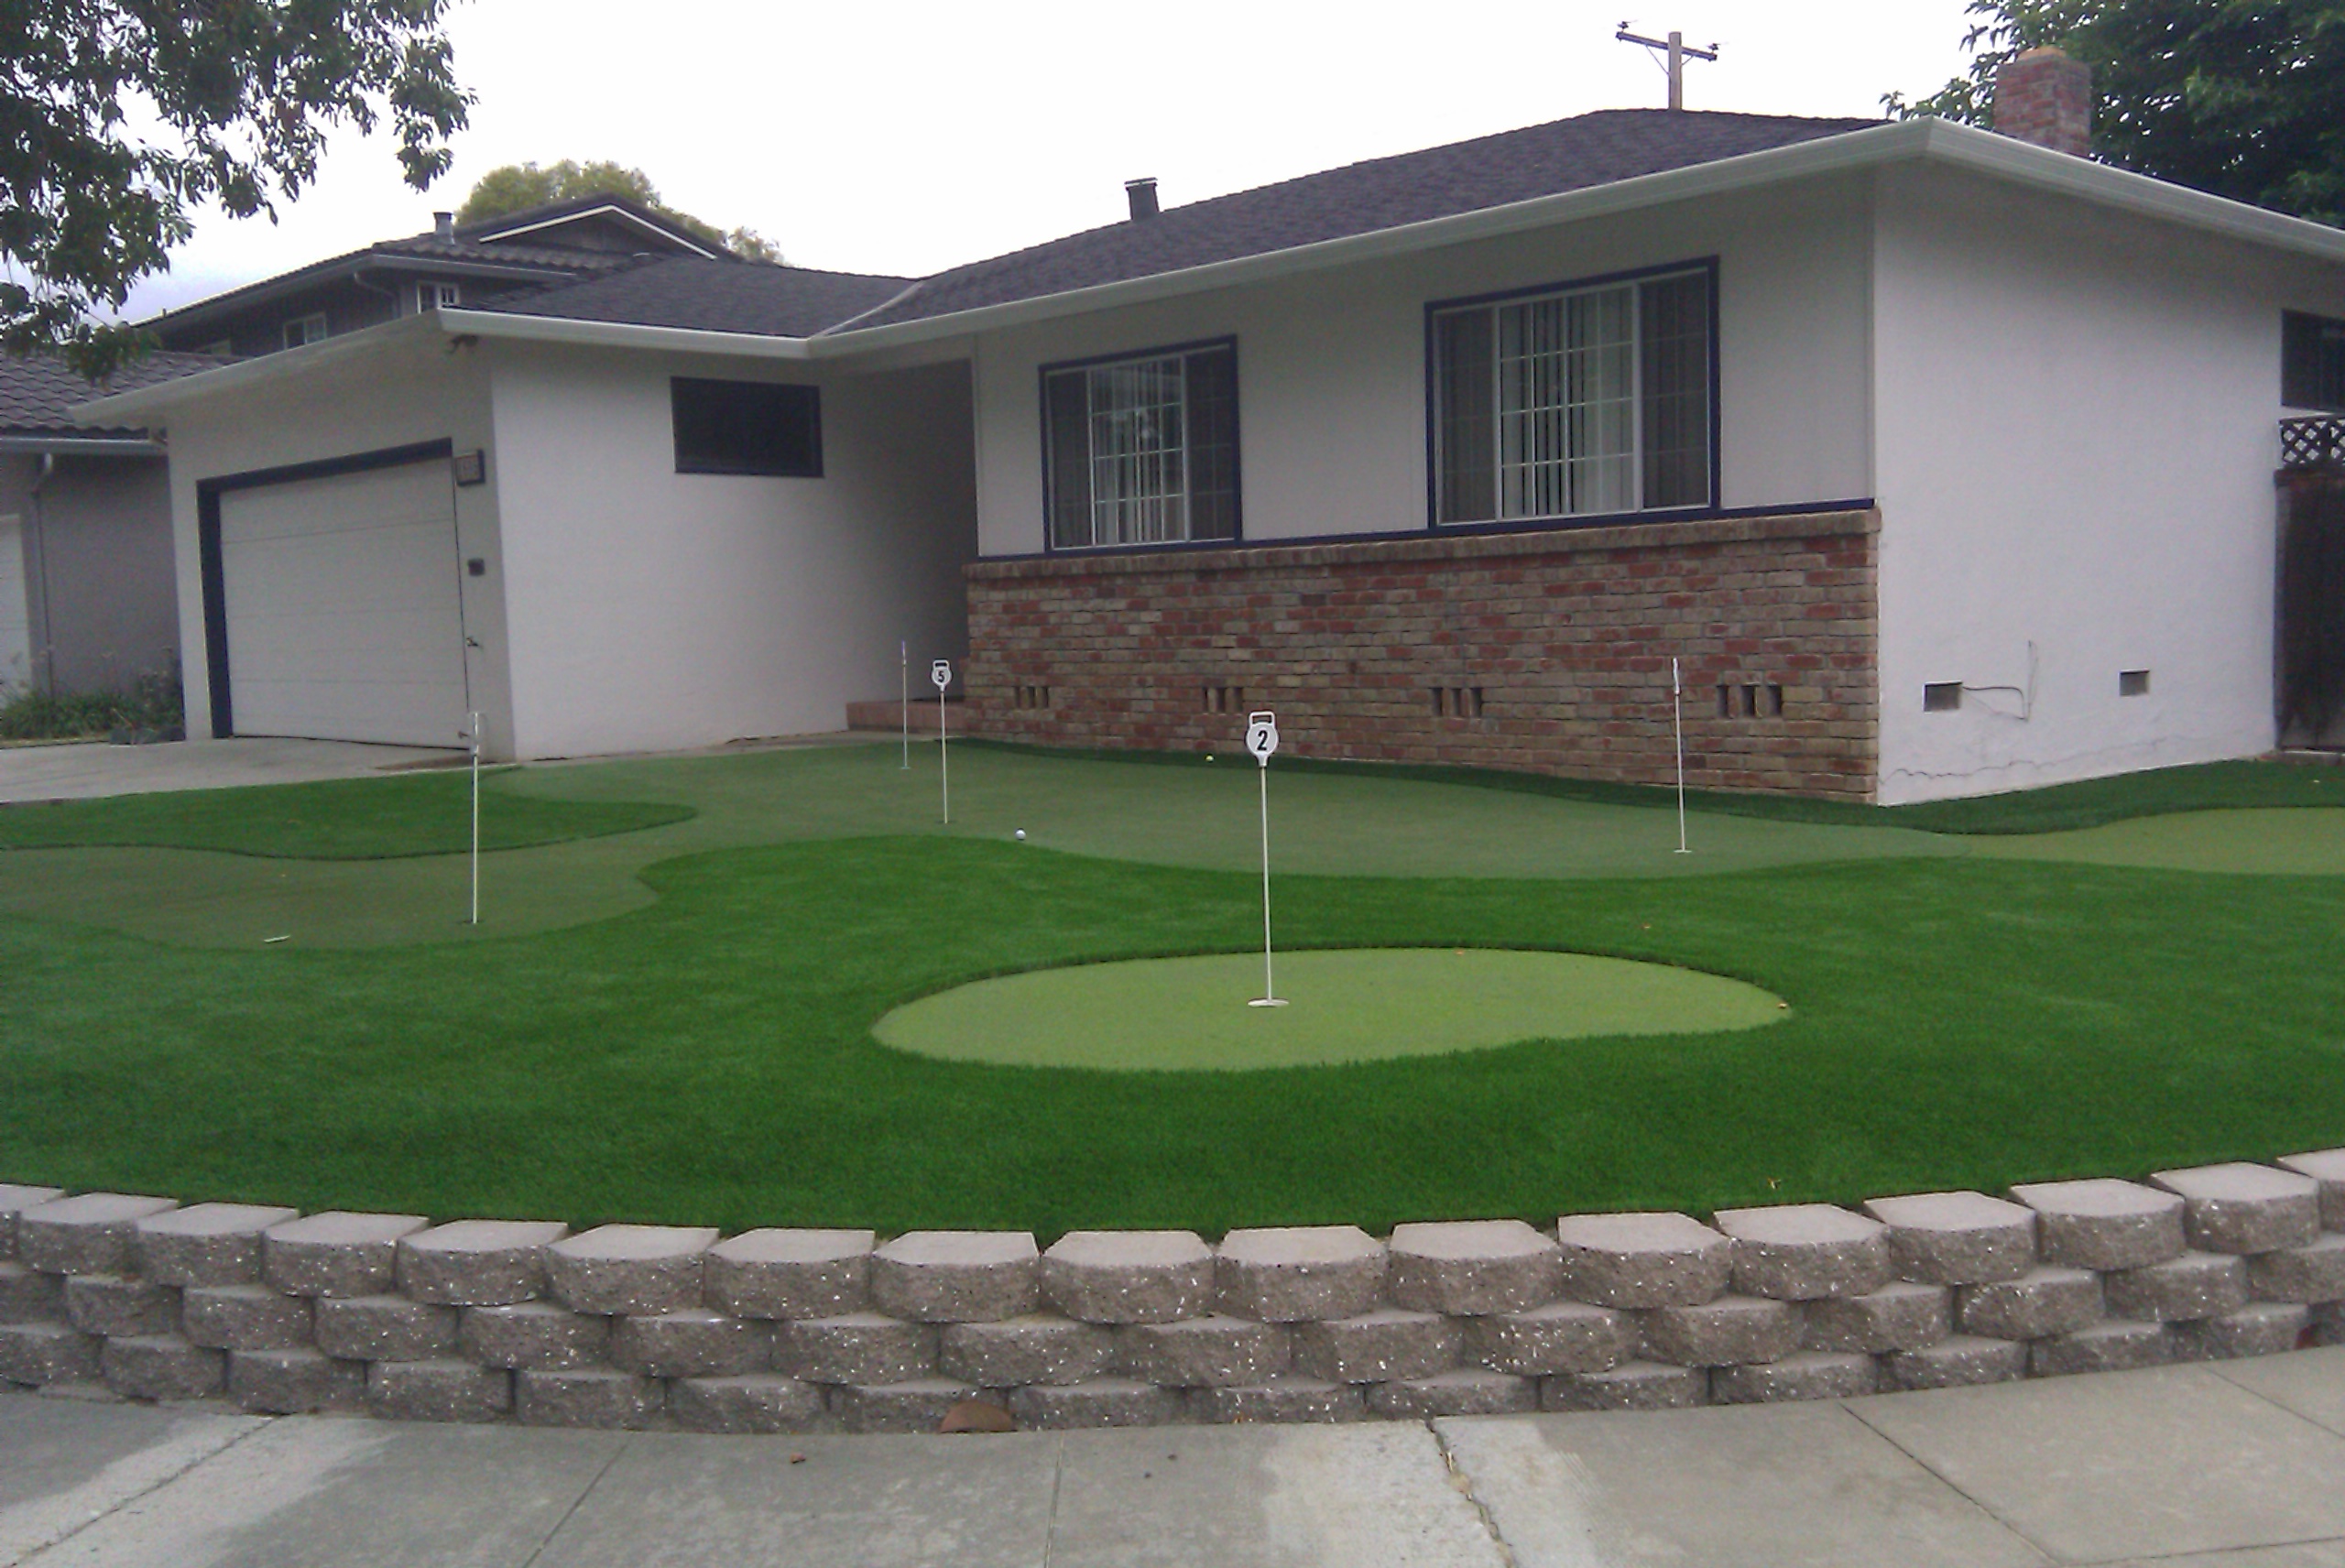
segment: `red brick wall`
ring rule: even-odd
[[[1055,745],[1174,750],[1235,749],[1249,707],[1276,709],[1284,747],[1306,757],[1481,766],[1652,784],[1674,779],[1669,659],[1683,660],[1688,784],[1871,799],[1878,753],[1875,511],[1632,525],[1577,530],[982,561],[966,567],[971,627],[966,704],[971,733]]]

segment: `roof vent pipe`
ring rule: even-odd
[[[454,212],[442,211],[434,212],[435,237],[442,241],[453,240],[454,236]]]
[[[1150,219],[1158,215],[1160,210],[1157,191],[1157,181],[1152,176],[1128,180],[1125,187],[1128,195],[1130,220],[1137,221]]]

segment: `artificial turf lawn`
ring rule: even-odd
[[[879,1018],[873,1034],[884,1044],[939,1059],[1041,1067],[1227,1071],[1373,1061],[1489,1049],[1528,1040],[1716,1032],[1778,1023],[1787,1005],[1754,985],[1680,967],[1560,953],[1477,948],[1385,948],[1292,952],[1275,961],[1276,1007],[1250,1004],[1265,993],[1264,958],[1260,952],[1053,967],[976,982],[916,999]]]
[[[1433,814],[1420,863],[1531,867],[1512,877],[1280,876],[1281,941],[1294,947],[1477,946],[1580,950],[1734,975],[1792,1002],[1786,1022],[1740,1033],[1527,1044],[1447,1057],[1228,1074],[1035,1070],[923,1060],[874,1043],[871,1023],[899,1003],[974,979],[1070,962],[1247,950],[1259,937],[1259,885],[1248,872],[1136,863],[1006,842],[1006,823],[1048,800],[1087,825],[1170,798],[1200,832],[1225,828],[1216,797],[1154,787],[1177,770],[1000,756],[968,771],[977,825],[954,838],[925,827],[933,774],[894,778],[892,757],[865,749],[530,771],[510,787],[564,799],[682,800],[700,815],[646,832],[493,856],[494,887],[518,910],[563,875],[576,898],[625,882],[634,906],[565,928],[341,951],[293,942],[227,952],[143,939],[54,916],[0,918],[0,1179],[329,1206],[697,1223],[1064,1227],[1356,1222],[1824,1199],[2263,1157],[2345,1140],[2345,878],[2230,876],[1904,852],[1703,876],[1605,877],[1603,866],[1668,863],[1674,822],[1652,811],[1519,797],[1486,813],[1479,790],[1391,780],[1273,779],[1274,831],[1333,858],[1354,840],[1312,813]],[[103,883],[125,855],[267,871],[267,864],[182,851],[48,850],[0,856],[0,885],[33,861]],[[204,918],[258,919],[271,885],[222,884],[172,915],[196,942]],[[1242,866],[1250,829],[1251,769],[1194,772],[1195,789],[1234,791]],[[353,877],[394,877],[435,860],[345,864]]]
[[[468,850],[472,830],[469,775],[463,770],[434,770],[366,779],[124,796],[0,807],[0,849],[105,846],[158,846],[277,858],[365,859],[455,855]],[[484,850],[504,850],[637,831],[682,820],[693,814],[688,806],[632,801],[579,801],[514,793],[507,786],[512,773],[502,769],[483,776],[479,841]]]

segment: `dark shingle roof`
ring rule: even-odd
[[[822,271],[729,259],[677,257],[647,263],[615,274],[569,285],[507,294],[482,302],[481,309],[515,314],[790,337],[812,336],[885,302],[908,287],[911,279]]]
[[[116,371],[104,384],[93,384],[55,357],[0,355],[0,436],[138,440],[144,430],[123,427],[91,427],[76,424],[66,412],[71,407],[108,394],[133,390],[232,363],[217,355],[158,351]]]
[[[1658,110],[1604,111],[1430,149],[1360,163],[1164,211],[1153,219],[1122,223],[937,274],[894,305],[856,323],[858,328],[921,319],[1141,278],[1478,211],[1868,128],[1881,122]]]

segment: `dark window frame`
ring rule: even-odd
[[[1038,366],[1036,385],[1042,491],[1042,522],[1044,555],[1078,555],[1229,547],[1244,542],[1242,399],[1238,365],[1238,336],[1228,334],[1045,363]],[[1057,543],[1053,521],[1056,501],[1050,387],[1052,376],[1070,372],[1227,350],[1231,361],[1229,391],[1231,531],[1229,537],[1074,546]]]
[[[2291,409],[2325,413],[2345,413],[2345,320],[2315,312],[2288,310],[2282,311],[2282,406]]]
[[[680,474],[806,479],[825,477],[820,387],[819,384],[686,376],[671,376],[671,427],[675,472]],[[793,413],[805,420],[802,450],[760,455],[745,446],[746,456],[708,456],[706,447],[687,454],[687,419],[703,419],[708,409],[686,410],[686,398],[700,396],[704,389],[721,389],[729,396],[773,403],[775,413],[791,412],[789,405],[799,405]],[[752,410],[733,410],[731,416],[743,421],[755,417]],[[710,433],[704,428],[694,431],[695,436]]]
[[[1428,301],[1423,310],[1425,480],[1425,531],[1453,534],[1492,531],[1544,531],[1618,525],[1627,521],[1692,520],[1728,515],[1722,494],[1722,447],[1720,258],[1714,254],[1662,264]],[[1569,294],[1683,275],[1707,278],[1707,502],[1664,507],[1454,522],[1441,522],[1441,371],[1439,324],[1444,315],[1475,308]]]

